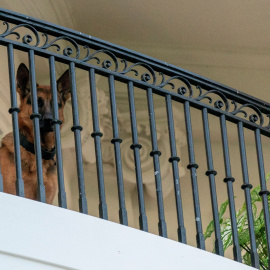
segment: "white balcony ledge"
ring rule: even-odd
[[[252,268],[225,258],[173,241],[121,225],[71,211],[29,200],[1,193],[0,198],[0,215],[1,219],[0,232],[0,253],[1,269],[5,270],[16,269],[38,270],[49,269],[78,269],[97,270],[108,269],[129,270],[145,269],[149,270],[182,269],[195,270],[202,269],[224,270],[230,269],[247,270]]]

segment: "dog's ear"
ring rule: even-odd
[[[59,93],[60,93],[62,98],[64,102],[64,104],[69,97],[70,99],[71,94],[70,91],[70,81],[69,70],[66,70],[63,74],[57,81],[57,89]]]
[[[16,77],[17,83],[17,92],[23,97],[24,97],[28,94],[30,90],[29,77],[29,71],[25,64],[21,63],[18,68]]]

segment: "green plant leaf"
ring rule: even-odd
[[[268,262],[269,256],[268,252],[266,235],[264,219],[264,212],[262,208],[262,198],[258,195],[261,190],[260,184],[250,191],[253,217],[254,221],[254,230],[256,241],[257,251],[259,255],[260,263],[262,265],[261,269],[268,269]],[[250,244],[250,240],[248,218],[245,201],[242,206],[236,213],[237,226],[238,232],[239,242],[242,249],[243,261],[246,265],[251,265]],[[221,206],[219,212],[219,220],[221,232],[221,237],[223,242],[223,246],[224,250],[233,245],[233,239],[231,225],[231,221],[229,217],[226,217],[225,213],[229,204],[227,199]],[[205,239],[210,238],[214,230],[214,223],[212,220],[207,227],[205,234]],[[266,176],[266,181],[270,180],[270,172]],[[268,197],[269,205],[269,212],[270,210],[270,196]]]
[[[214,231],[214,221],[211,221],[207,227],[205,232],[204,235],[205,240],[206,239],[210,237],[211,237],[211,236]]]
[[[227,207],[228,207],[229,201],[228,200],[223,203],[222,204],[219,211],[219,219],[221,219],[226,211]]]

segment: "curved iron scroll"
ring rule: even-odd
[[[226,93],[218,89],[205,90],[202,85],[193,85],[186,77],[179,75],[167,75],[163,72],[158,71],[148,63],[143,61],[133,62],[118,56],[113,52],[107,49],[91,49],[91,43],[83,45],[72,38],[64,35],[57,36],[50,36],[46,33],[42,33],[30,24],[22,23],[17,25],[11,24],[6,21],[2,21],[4,28],[3,32],[0,34],[0,38],[8,39],[13,36],[20,42],[29,46],[45,50],[55,48],[57,53],[62,53],[64,56],[84,62],[88,62],[101,68],[109,70],[132,78],[132,76],[138,77],[144,83],[163,89],[169,87],[170,91],[177,89],[178,94],[195,101],[205,103],[231,115],[243,118],[251,123],[270,130],[270,113],[265,115],[259,107],[253,104],[244,102],[239,104],[231,98],[228,98]],[[23,34],[19,33],[26,30],[31,33]],[[269,122],[265,127],[264,122]],[[253,112],[249,113],[251,109]],[[267,117],[269,120],[265,121]]]

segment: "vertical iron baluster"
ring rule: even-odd
[[[236,180],[232,177],[231,170],[230,157],[229,152],[229,148],[227,134],[226,119],[225,115],[221,115],[220,117],[220,121],[222,137],[223,150],[224,158],[225,172],[226,176],[223,181],[227,184],[227,189],[229,205],[231,222],[233,241],[233,248],[234,260],[239,261],[237,262],[242,262],[241,254],[241,250],[239,244],[236,215],[234,197],[233,186],[233,182]]]
[[[81,213],[87,214],[88,212],[87,201],[85,193],[84,173],[83,168],[82,152],[81,141],[81,135],[82,127],[80,126],[78,108],[77,96],[76,81],[75,70],[75,66],[74,62],[70,62],[69,67],[70,76],[71,90],[71,99],[72,107],[73,121],[73,125],[71,129],[74,133],[75,147],[76,156],[77,170],[78,179],[79,193],[79,208]]]
[[[120,223],[124,225],[128,225],[127,213],[125,205],[125,201],[124,188],[123,179],[122,166],[121,155],[120,144],[122,141],[119,137],[118,126],[117,111],[116,106],[115,89],[114,80],[114,76],[110,74],[109,79],[109,90],[110,94],[111,112],[112,122],[113,134],[113,138],[111,141],[112,144],[114,144],[115,158],[116,165],[117,183],[118,187],[119,205],[119,213]]]
[[[59,121],[58,105],[57,84],[56,86],[55,64],[55,60],[54,56],[50,56],[49,60],[50,70],[50,78],[51,86],[52,98],[53,116],[54,120],[52,122],[53,126],[54,124],[55,132],[55,136],[56,158],[57,171],[58,183],[58,200],[59,206],[63,208],[67,208],[66,194],[65,189],[64,180],[63,167],[62,152],[61,147],[60,126],[62,124],[60,120]]]
[[[251,251],[251,260],[252,264],[255,268],[260,269],[259,258],[257,251],[256,245],[256,241],[254,227],[254,221],[253,216],[251,199],[250,190],[252,186],[249,182],[248,168],[246,154],[245,140],[244,136],[243,123],[239,121],[237,125],[238,127],[238,134],[240,150],[242,169],[243,181],[243,185],[240,187],[245,191],[246,211],[247,211],[248,223],[250,242],[251,248],[250,253]]]
[[[102,157],[101,144],[100,139],[103,135],[100,131],[99,124],[98,107],[96,90],[95,75],[95,71],[92,67],[89,72],[90,86],[91,103],[92,111],[93,132],[91,135],[94,139],[95,144],[96,164],[98,181],[99,193],[99,213],[100,217],[107,220],[108,218],[108,214],[106,200],[105,192],[104,179],[103,168]]]
[[[147,92],[147,97],[148,105],[149,117],[150,127],[152,146],[152,150],[149,155],[153,157],[154,170],[156,187],[157,201],[158,209],[159,221],[158,225],[159,229],[159,234],[164,237],[167,237],[167,228],[166,224],[164,211],[163,196],[162,190],[161,173],[160,168],[159,157],[162,153],[158,150],[157,137],[156,131],[155,116],[153,100],[153,96],[152,89],[148,87]]]
[[[171,97],[170,95],[166,95],[166,103],[167,115],[168,125],[170,144],[171,153],[171,157],[169,158],[169,162],[172,163],[172,167],[174,183],[175,192],[176,206],[177,211],[178,231],[178,240],[183,243],[187,244],[186,235],[186,230],[184,226],[183,208],[182,203],[181,193],[180,186],[180,181],[178,163],[180,159],[177,155],[176,145],[175,138],[175,133],[173,116],[172,103]]]
[[[197,163],[196,165],[195,158],[193,141],[192,130],[190,111],[190,105],[188,101],[185,101],[184,106],[185,121],[186,125],[186,130],[188,146],[189,160],[189,165],[186,167],[190,170],[192,186],[193,197],[196,226],[197,235],[196,236],[197,243],[197,247],[205,250],[205,241],[203,233],[202,226],[200,207],[199,196],[197,180],[197,176],[196,169],[199,167]]]
[[[142,147],[139,143],[138,139],[137,126],[136,114],[134,98],[133,82],[129,81],[131,82],[128,82],[128,95],[129,99],[130,117],[131,122],[132,140],[133,144],[130,147],[134,152],[135,169],[136,175],[137,190],[138,194],[139,209],[140,215],[139,217],[140,229],[144,231],[148,231],[148,225],[145,207],[143,188],[143,184],[141,166],[140,154],[140,150]]]
[[[37,190],[37,200],[38,200],[45,203],[46,201],[45,187],[43,183],[42,159],[41,150],[40,132],[39,123],[40,118],[41,120],[41,115],[39,114],[37,100],[36,76],[35,73],[35,65],[34,52],[33,50],[29,50],[29,55],[28,53],[29,58],[30,78],[30,89],[31,95],[32,113],[30,117],[32,119],[34,128],[34,143],[36,160],[37,174],[37,181],[38,185]]]
[[[266,233],[267,247],[268,254],[270,254],[270,222],[269,211],[268,196],[270,193],[267,189],[266,183],[265,174],[264,164],[262,147],[260,129],[256,129],[255,132],[255,137],[257,153],[258,164],[259,170],[260,184],[261,190],[259,193],[262,199],[262,202],[264,214],[265,230]],[[269,258],[268,265],[268,269],[270,269],[270,260]]]
[[[24,197],[24,183],[22,177],[21,157],[20,146],[19,130],[18,119],[18,114],[21,110],[17,107],[16,86],[15,72],[14,65],[14,56],[13,45],[9,43],[8,48],[8,58],[9,70],[10,90],[11,108],[9,109],[9,113],[12,114],[13,133],[14,147],[15,162],[16,172],[16,194],[19,196]],[[1,184],[0,182],[0,190],[3,191],[3,182],[0,177]]]
[[[212,153],[211,140],[210,135],[209,124],[208,115],[208,111],[205,107],[202,111],[203,126],[204,130],[205,146],[207,159],[207,163],[208,169],[206,172],[206,174],[209,178],[210,191],[211,195],[212,210],[214,223],[215,233],[215,250],[216,254],[223,256],[224,256],[223,244],[222,242],[220,228],[218,207],[216,190],[215,177],[217,173],[214,169]]]

